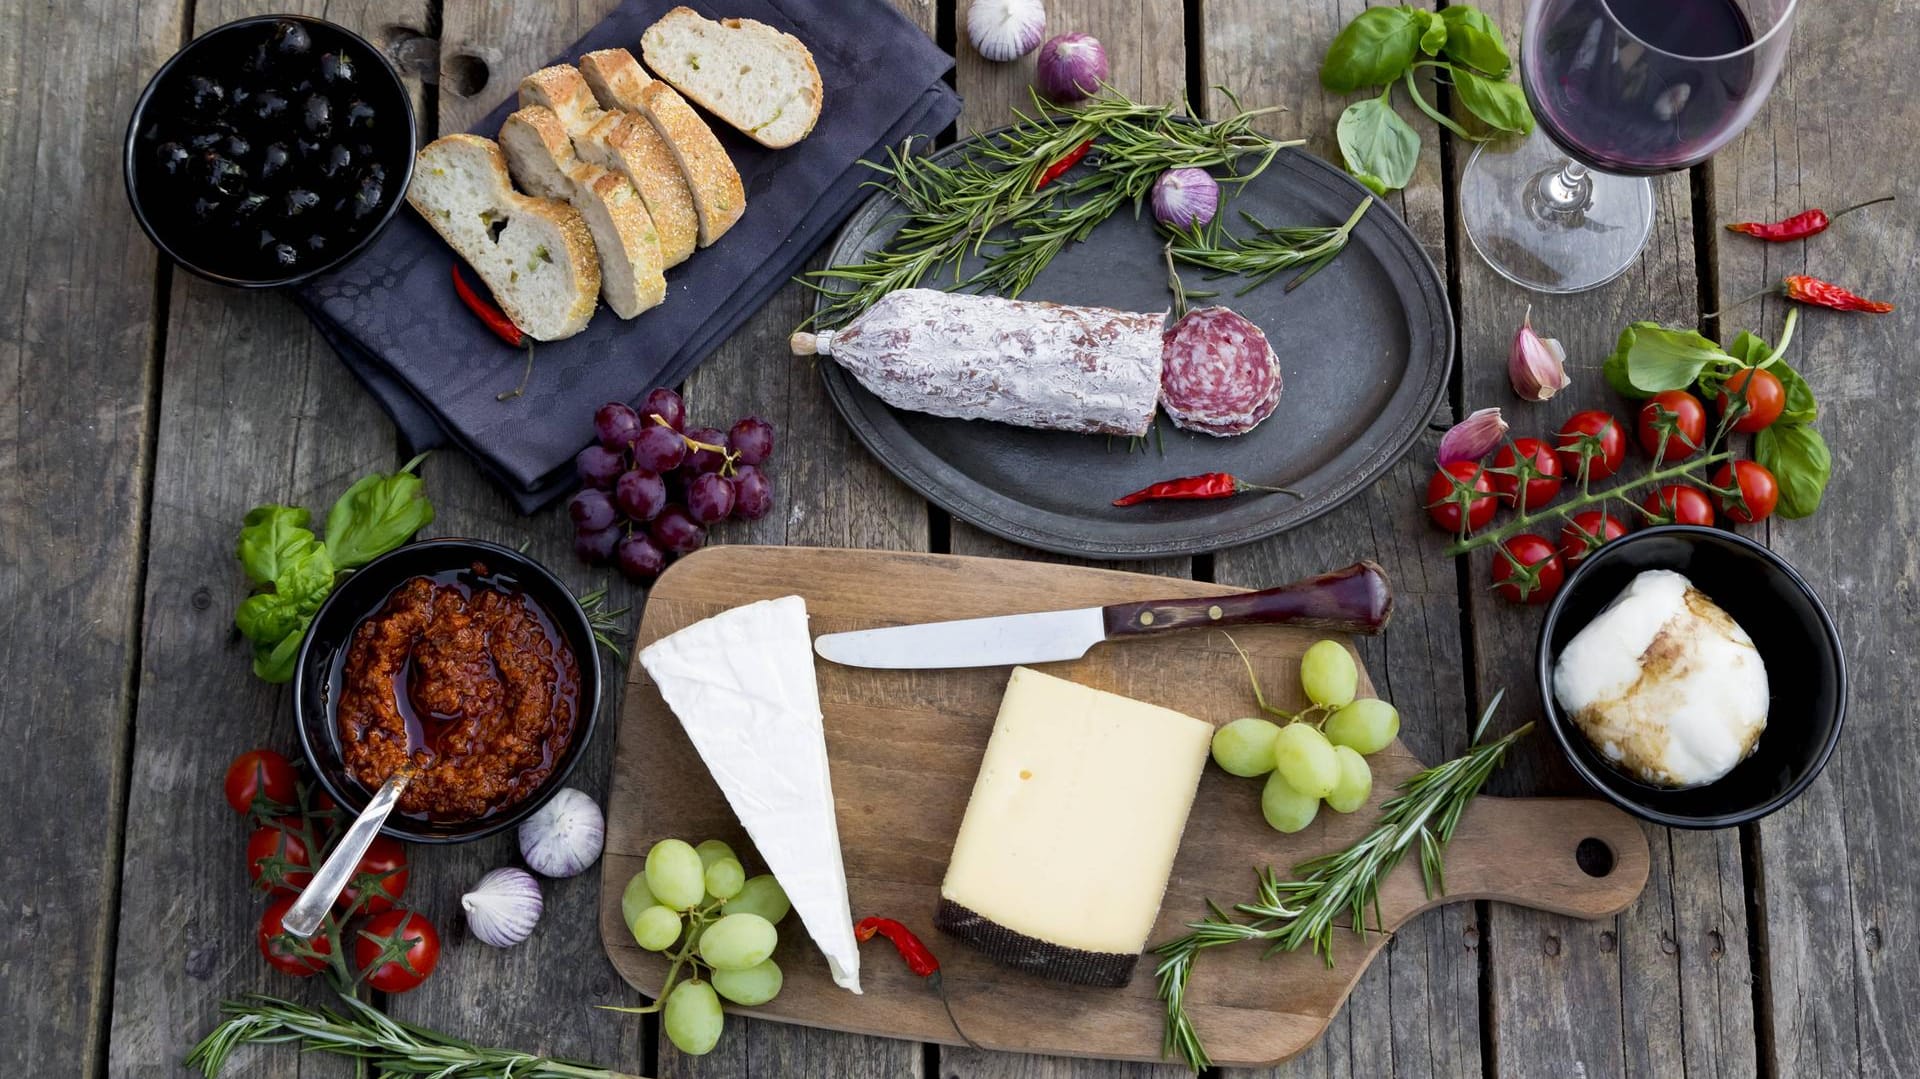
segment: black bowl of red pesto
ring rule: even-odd
[[[156,246],[187,270],[217,283],[246,288],[284,287],[341,266],[365,248],[398,211],[413,171],[416,122],[407,89],[391,63],[372,44],[342,26],[304,15],[263,15],[225,23],[194,39],[160,67],[138,99],[125,136],[123,174],[134,217]]]
[[[561,789],[593,738],[603,676],[589,619],[565,584],[538,563],[507,547],[469,539],[438,539],[405,545],[365,565],[338,586],[315,615],[296,660],[295,713],[303,754],[324,789],[351,814],[357,814],[380,785],[398,768],[411,767],[415,774],[383,831],[402,840],[426,843],[460,842],[492,834],[524,820]]]

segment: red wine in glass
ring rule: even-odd
[[[1689,167],[1705,159],[1745,122],[1756,79],[1752,56],[1743,54],[1755,37],[1747,15],[1734,0],[1544,0],[1540,29],[1524,65],[1524,84],[1541,129],[1567,152],[1592,167],[1619,174],[1650,175]]]

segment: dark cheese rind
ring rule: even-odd
[[[999,964],[1055,980],[1074,984],[1118,988],[1129,983],[1139,955],[1090,951],[1068,947],[1022,934],[943,897],[936,910],[933,924],[938,929],[974,947]]]

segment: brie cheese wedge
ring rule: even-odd
[[[806,610],[802,597],[792,596],[740,606],[679,630],[644,649],[638,659],[677,718],[827,961],[836,984],[859,994],[859,953],[854,936]]]

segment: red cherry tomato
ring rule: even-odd
[[[422,984],[435,968],[440,954],[440,940],[436,931],[424,916],[412,911],[396,908],[373,916],[359,929],[354,946],[355,967],[366,972],[366,983],[379,992],[405,993]],[[404,962],[398,957],[380,960],[386,940],[405,940]]]
[[[1704,445],[1706,420],[1704,408],[1699,399],[1687,391],[1669,390],[1656,394],[1642,406],[1638,415],[1638,437],[1640,445],[1647,454],[1668,463],[1684,460]]]
[[[1721,465],[1713,477],[1713,485],[1723,491],[1731,490],[1737,475],[1740,498],[1732,498],[1716,492],[1716,497],[1722,511],[1731,519],[1747,525],[1765,519],[1775,510],[1778,497],[1778,487],[1775,477],[1768,469],[1754,461],[1742,460]]]
[[[307,845],[299,835],[299,818],[284,817],[255,829],[247,841],[246,852],[249,876],[259,889],[285,893],[299,893],[312,878],[310,854]]]
[[[1724,416],[1730,404],[1730,393],[1744,392],[1747,409],[1731,427],[1734,432],[1753,433],[1766,428],[1776,421],[1784,410],[1786,394],[1782,381],[1769,370],[1750,368],[1737,372],[1726,380],[1717,400],[1717,407]]]
[[[1601,410],[1587,410],[1575,413],[1560,427],[1556,440],[1556,450],[1566,476],[1579,481],[1583,464],[1589,472],[1588,481],[1602,480],[1614,475],[1625,462],[1626,436],[1623,426],[1612,414]],[[1582,446],[1588,447],[1583,463]]]
[[[295,774],[287,758],[271,749],[256,749],[242,753],[231,762],[225,775],[224,788],[226,801],[235,812],[245,814],[252,808],[256,800],[263,798],[283,808],[294,808],[298,798]]]
[[[1714,522],[1714,508],[1705,494],[1696,488],[1682,484],[1669,484],[1646,496],[1640,505],[1651,514],[1654,523],[1711,526]]]
[[[1458,534],[1461,530],[1461,501],[1467,501],[1467,529],[1471,531],[1485,526],[1492,518],[1496,505],[1491,479],[1477,462],[1461,461],[1449,464],[1436,471],[1429,481],[1426,491],[1426,506],[1428,514],[1436,526],[1450,533]],[[1461,491],[1462,484],[1473,493]]]
[[[1561,461],[1541,439],[1521,438],[1501,448],[1496,455],[1490,470],[1494,487],[1503,502],[1524,512],[1542,508],[1559,493],[1562,483]],[[1523,460],[1531,460],[1533,474],[1526,477],[1524,499],[1520,490],[1521,478],[1517,471],[1524,469]]]
[[[1545,603],[1557,592],[1564,578],[1565,566],[1557,549],[1542,537],[1532,534],[1521,534],[1504,541],[1495,549],[1492,574],[1499,593],[1511,602],[1533,604]]]
[[[1560,549],[1569,568],[1579,563],[1585,556],[1606,543],[1625,535],[1629,529],[1621,520],[1600,510],[1587,510],[1574,515],[1563,528],[1560,537]]]
[[[262,955],[273,968],[296,977],[307,977],[325,968],[327,962],[319,956],[306,956],[299,954],[293,938],[285,935],[283,919],[295,901],[296,896],[289,895],[276,898],[265,909],[257,929],[257,945]],[[331,944],[325,933],[317,933],[306,942],[306,946],[322,955],[330,953]]]
[[[405,890],[409,879],[410,871],[404,845],[386,835],[377,835],[357,865],[352,876],[336,902],[337,909],[348,909],[359,899],[363,887],[367,890],[365,900],[358,913],[375,914],[392,909]]]

